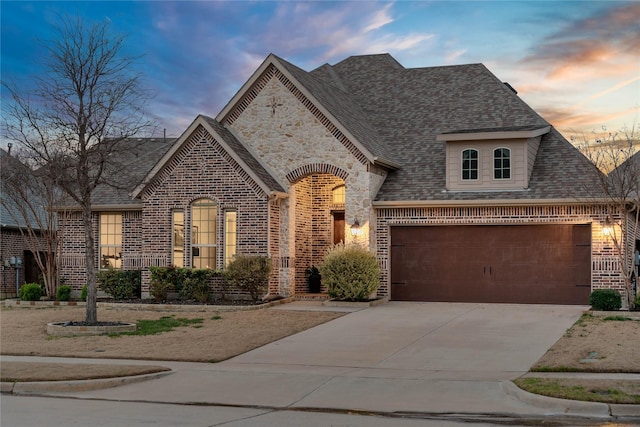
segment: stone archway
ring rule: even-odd
[[[347,174],[335,167],[323,167],[319,170],[309,171],[302,176],[291,175],[297,178],[292,186],[294,193],[295,205],[291,207],[294,213],[292,224],[294,227],[295,261],[295,294],[303,294],[308,293],[305,271],[312,266],[318,266],[321,262],[329,248],[334,244],[334,232],[336,213],[342,212],[344,217],[345,203],[334,203],[333,196],[333,188],[344,185]],[[341,226],[344,227],[344,220]],[[336,172],[343,176],[337,175]]]

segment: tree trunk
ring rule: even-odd
[[[85,260],[87,275],[87,289],[86,312],[86,317],[85,321],[90,325],[93,325],[97,323],[97,296],[96,275],[95,258],[94,237],[92,219],[91,204],[88,203],[83,206],[83,211],[82,213],[85,236],[86,247],[85,254]]]

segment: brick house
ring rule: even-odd
[[[307,291],[304,270],[320,263],[329,246],[340,241],[355,241],[375,251],[383,271],[378,296],[395,300],[586,304],[591,289],[602,287],[623,288],[607,238],[602,232],[606,210],[590,198],[590,163],[547,122],[481,64],[407,69],[388,54],[351,57],[307,72],[274,55],[269,56],[215,118],[199,115],[176,141],[146,141],[148,156],[137,164],[139,176],[128,195],[106,190],[95,199],[96,261],[100,266],[143,269],[143,292],[148,292],[149,266],[223,267],[237,253],[269,255],[274,266],[269,293],[303,298]],[[62,225],[68,236],[77,231],[78,239],[65,238],[63,274],[78,287],[83,284],[83,249],[78,217]]]
[[[40,270],[34,256],[44,257],[47,246],[46,238],[42,236],[41,224],[47,224],[43,218],[46,216],[38,203],[32,203],[32,209],[21,210],[18,206],[19,199],[13,197],[9,194],[12,190],[7,186],[4,177],[4,173],[10,173],[13,168],[27,168],[14,157],[10,153],[0,148],[0,169],[3,173],[3,179],[0,180],[0,298],[17,297],[18,288],[25,283],[39,282]],[[16,260],[21,264],[16,269]],[[33,232],[32,236],[29,232],[30,227]]]

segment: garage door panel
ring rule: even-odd
[[[391,269],[391,299],[399,300],[485,302],[586,304],[590,290],[591,225],[524,225],[502,226],[477,225],[467,226],[392,227]]]

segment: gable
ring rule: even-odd
[[[269,68],[238,106],[225,119],[224,123],[261,162],[279,182],[288,182],[290,172],[309,165],[332,164],[350,174],[357,170],[365,172],[370,161],[367,154],[354,144],[330,121],[281,73],[274,66]]]
[[[185,142],[163,169],[145,189],[139,196],[144,200],[164,200],[171,204],[174,200],[209,198],[217,201],[224,195],[232,198],[249,197],[266,200],[267,194],[234,160],[214,138],[200,125]]]
[[[194,143],[194,141],[206,142],[219,152],[225,162],[232,166],[235,173],[243,178],[254,190],[256,194],[284,193],[284,189],[237,140],[234,136],[212,119],[205,116],[198,116],[190,126],[156,165],[150,171],[132,193],[134,199],[147,191],[153,191],[181,161],[185,161],[183,146]],[[208,164],[206,156],[201,161],[203,165]]]

